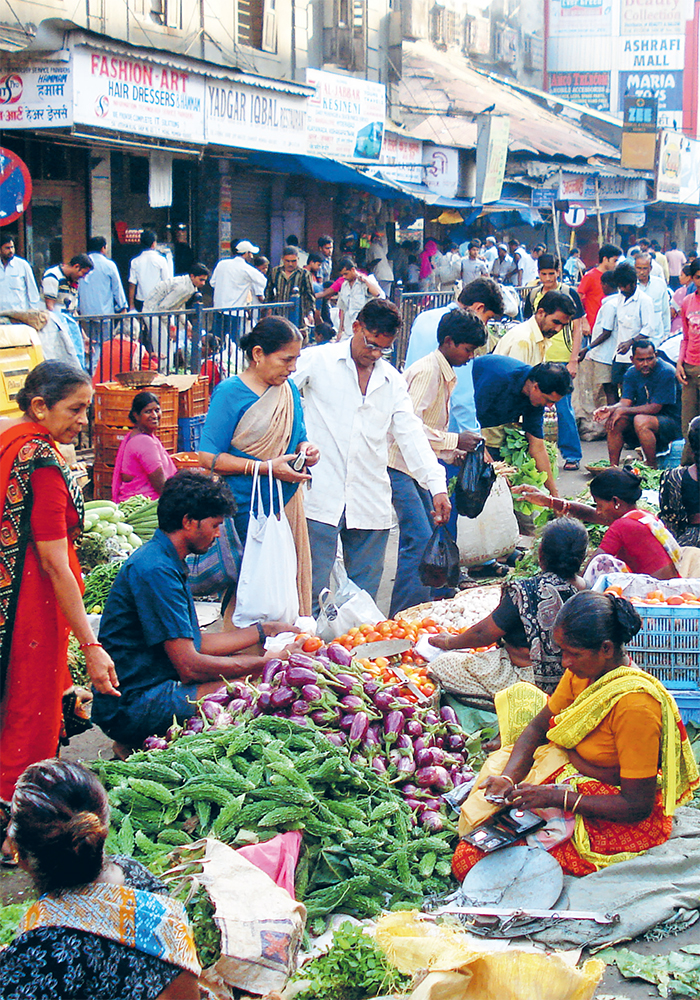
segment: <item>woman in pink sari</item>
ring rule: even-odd
[[[153,392],[143,391],[134,396],[129,418],[135,426],[123,441],[117,453],[112,483],[112,498],[115,504],[135,495],[142,495],[157,500],[165,483],[177,470],[170,456],[157,436],[161,415],[161,410],[158,397]]]

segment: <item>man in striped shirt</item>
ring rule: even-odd
[[[483,322],[475,313],[455,308],[443,315],[437,329],[438,348],[409,367],[404,374],[415,413],[420,417],[426,434],[438,458],[449,465],[476,447],[481,437],[472,431],[448,432],[451,395],[457,380],[454,368],[463,366],[472,360],[476,349],[486,343],[487,336]],[[403,609],[431,600],[432,590],[420,583],[418,572],[420,561],[433,529],[430,514],[433,505],[430,495],[409,473],[398,445],[390,439],[388,469],[392,490],[392,502],[398,519],[400,533],[398,562],[390,609],[390,618]]]

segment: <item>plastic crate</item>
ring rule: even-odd
[[[114,467],[117,452],[122,442],[130,432],[130,428],[116,428],[96,424],[94,428],[93,441],[95,462]]]
[[[700,616],[696,608],[677,606],[663,606],[653,607],[635,606],[642,619],[642,629],[626,645],[637,666],[655,676],[669,689],[700,689]]]
[[[117,383],[101,383],[96,386],[94,400],[94,423],[112,427],[131,427],[128,417],[133,401],[139,391],[151,391],[158,397],[161,408],[161,426],[176,427],[179,409],[179,393],[176,387],[166,386],[150,386],[143,390],[123,387]]]
[[[93,469],[93,498],[103,500],[105,499],[112,500],[112,480],[114,471],[113,467],[101,462],[95,461]]]
[[[696,724],[700,721],[700,691],[694,690],[672,690],[672,694],[677,705],[682,719],[684,723],[692,722]]]
[[[203,414],[198,416],[180,418],[178,421],[178,435],[177,452],[195,452],[198,450],[203,427],[207,416]]]
[[[681,464],[681,459],[685,443],[685,439],[681,438],[670,443],[669,447],[664,452],[657,454],[657,467],[660,469],[668,469],[676,467]]]
[[[198,380],[187,390],[179,393],[179,418],[198,416],[206,413],[208,407],[209,397],[209,381],[208,376],[199,376]]]

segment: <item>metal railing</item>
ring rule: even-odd
[[[424,311],[444,307],[455,301],[455,290],[438,291],[404,292],[399,283],[394,293],[394,300],[400,312],[402,320],[402,327],[399,335],[396,339],[392,361],[400,371],[404,364],[412,325],[417,316]]]

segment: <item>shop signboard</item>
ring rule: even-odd
[[[425,145],[423,151],[424,177],[425,183],[430,189],[441,197],[452,198],[456,196],[459,185],[459,150],[455,148]]]
[[[377,163],[380,158],[386,111],[386,89],[384,85],[350,77],[307,68],[306,83],[315,88],[315,93],[307,98],[307,131],[308,153],[312,155],[323,155],[342,160],[362,160]]]
[[[508,115],[498,115],[486,114],[477,116],[478,134],[476,156],[476,199],[478,203],[488,204],[498,201],[501,196],[508,152],[510,121]]]
[[[306,96],[291,94],[214,78],[207,78],[205,103],[206,113],[206,142],[224,146],[304,155],[307,151],[306,120]]]
[[[620,34],[624,36],[647,34],[683,35],[685,31],[687,4],[686,0],[620,0]]]
[[[645,36],[620,38],[621,49],[619,59],[619,70],[675,71],[684,69],[685,39],[683,35],[671,36],[650,34]]]
[[[576,103],[598,110],[610,110],[610,72],[551,72],[549,76],[549,93],[559,96]]]
[[[600,36],[611,34],[612,6],[611,0],[547,0],[549,8],[549,33],[550,37],[593,35]]]
[[[73,49],[74,97],[74,121],[95,127],[139,135],[181,141],[189,144],[205,142],[205,76],[163,64],[155,58],[135,58],[116,52],[109,52],[80,46]]]
[[[623,131],[630,133],[650,133],[655,132],[657,127],[658,99],[652,95],[646,96],[623,96],[622,101],[623,119]]]
[[[657,164],[656,197],[659,201],[670,202],[675,204],[700,205],[700,141],[688,139],[680,133],[662,129],[660,134]]]
[[[67,62],[42,62],[0,73],[0,129],[54,128],[73,123],[71,66]]]
[[[558,192],[558,188],[533,188],[531,192],[531,206],[534,208],[547,208],[551,209],[555,200],[557,200]]]
[[[602,176],[597,178],[598,197],[602,202],[608,199],[636,201],[645,201],[647,197],[646,181],[642,179],[616,176]],[[596,177],[591,175],[575,174],[562,172],[557,198],[573,202],[594,202],[596,198]]]
[[[626,97],[647,98],[655,98],[658,102],[658,124],[662,124],[666,117],[668,112],[681,112],[683,107],[683,71],[657,72],[636,71],[632,72],[620,72],[619,92],[620,96],[620,110],[624,112],[624,102]]]
[[[423,145],[422,141],[400,134],[387,131],[384,135],[380,159],[381,164],[386,164],[390,166],[382,166],[381,174],[387,179],[400,182],[421,184],[423,180]]]

